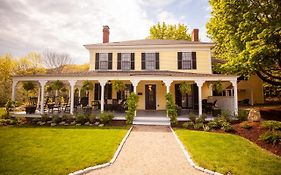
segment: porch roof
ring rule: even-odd
[[[238,77],[234,75],[216,74],[210,74],[198,73],[182,72],[163,70],[156,70],[154,71],[94,71],[80,72],[72,73],[52,74],[38,74],[34,75],[14,76],[15,77],[42,77],[124,77],[143,76],[148,76],[171,77],[225,77],[234,78]]]

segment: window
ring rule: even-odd
[[[99,56],[99,69],[103,70],[107,70],[108,68],[108,54],[106,53],[100,53]]]
[[[182,55],[182,69],[192,69],[192,53],[190,52],[183,52]]]
[[[134,70],[134,53],[118,53],[117,68],[118,70],[122,69],[120,70]]]
[[[142,53],[142,70],[152,70],[159,69],[159,53]]]
[[[178,69],[186,69],[184,70],[196,69],[197,65],[196,58],[196,52],[178,52]]]
[[[112,53],[96,53],[95,68],[97,70],[111,70],[112,68]]]

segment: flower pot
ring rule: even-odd
[[[36,110],[36,106],[29,106],[25,107],[26,114],[34,114]]]

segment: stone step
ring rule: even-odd
[[[169,126],[170,124],[170,122],[154,122],[148,121],[150,122],[146,121],[133,121],[133,124],[136,125],[159,125],[163,126],[161,125],[165,126]]]
[[[135,117],[133,123],[133,124],[138,125],[164,125],[169,126],[170,124],[170,119],[166,117]]]

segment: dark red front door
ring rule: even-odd
[[[149,85],[145,85],[145,108],[148,110],[156,110],[156,85],[148,84]]]

